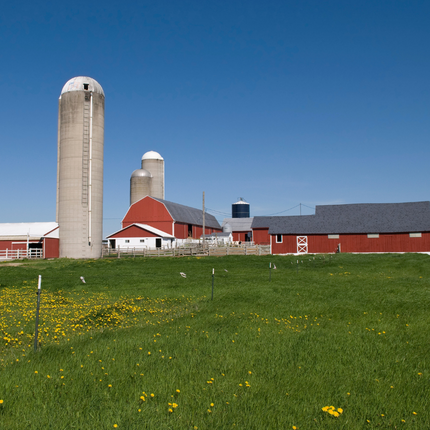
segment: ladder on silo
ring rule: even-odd
[[[83,149],[82,158],[82,206],[87,208],[88,204],[89,173],[90,145],[90,114],[91,94],[85,94],[85,97],[83,109],[83,144],[82,151]]]

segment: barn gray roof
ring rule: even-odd
[[[202,226],[203,222],[203,211],[198,209],[193,208],[161,199],[153,197],[152,198],[165,205],[166,208],[176,223],[177,222]],[[205,211],[205,227],[212,228],[221,229],[220,225],[214,216],[209,214]]]
[[[246,217],[242,218],[225,218],[222,223],[223,228],[225,224],[229,224],[232,230],[233,231],[237,232],[238,231],[251,231],[251,226],[253,219],[253,217]]]
[[[423,202],[401,203],[355,204],[316,206],[315,215],[297,216],[254,217],[252,228],[269,228],[269,234],[340,234],[417,232],[430,231],[430,201]]]

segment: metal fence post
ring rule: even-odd
[[[38,330],[39,316],[40,306],[41,286],[41,281],[42,277],[43,276],[39,275],[38,282],[37,301],[36,315],[35,330],[35,332],[34,351],[37,351],[38,343]]]

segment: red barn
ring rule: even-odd
[[[422,202],[379,204],[353,204],[316,206],[315,215],[291,216],[255,217],[252,225],[254,241],[259,244],[269,241],[272,254],[349,252],[354,253],[395,252],[430,252],[430,201]]]
[[[150,196],[146,196],[130,206],[122,222],[122,231],[129,226],[139,224],[147,225],[173,236],[176,238],[176,242],[180,242],[189,238],[199,240],[203,233],[203,211],[198,209],[193,208]],[[216,232],[222,232],[222,229],[215,217],[212,215],[205,213],[205,234],[209,235]],[[110,238],[115,237],[112,234]],[[118,232],[115,235],[122,233]]]
[[[6,223],[0,224],[0,259],[11,259],[28,257],[59,258],[59,228],[57,222],[32,222],[30,223]]]

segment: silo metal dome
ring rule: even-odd
[[[131,177],[152,177],[151,173],[148,171],[144,169],[137,169],[132,173]]]
[[[90,91],[105,96],[103,89],[99,83],[94,79],[90,77],[84,76],[79,76],[73,78],[66,82],[62,89],[61,94],[62,95],[67,92],[76,91]]]
[[[250,207],[249,203],[245,202],[243,198],[238,198],[240,199],[236,203],[232,204],[232,218],[249,218],[250,216]]]

